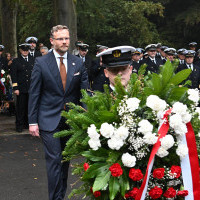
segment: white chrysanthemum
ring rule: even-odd
[[[108,140],[108,144],[109,148],[115,150],[119,150],[124,144],[123,140],[116,137],[112,137],[112,138]]]
[[[173,104],[172,112],[182,115],[184,115],[185,114],[187,110],[187,106],[182,103],[178,102],[177,102]]]
[[[161,146],[166,150],[170,149],[174,144],[174,142],[175,144],[174,139],[172,135],[167,135],[161,139]]]
[[[97,149],[98,151],[99,147],[101,147],[101,145],[100,140],[96,139],[98,140],[92,139],[91,138],[88,142],[88,143],[90,147],[91,148],[96,151]]]
[[[139,99],[134,97],[135,98],[130,98],[126,100],[127,109],[131,112],[136,111],[134,110],[138,109],[140,101]]]
[[[153,110],[158,112],[161,111],[165,110],[166,106],[167,106],[166,102],[158,97],[159,96],[154,95],[150,95],[147,99],[146,105],[152,109]]]
[[[114,137],[117,137],[121,139],[121,140],[125,140],[129,135],[129,131],[128,128],[127,128],[123,126],[119,127],[115,132]]]
[[[180,123],[179,126],[175,127],[174,129],[175,133],[181,136],[182,136],[188,132],[188,130],[186,124],[182,123]]]
[[[156,155],[162,158],[168,155],[170,153],[161,146],[160,147],[157,152]]]
[[[2,68],[1,73],[1,74],[5,74],[5,72]]]
[[[179,127],[179,125],[183,123],[182,120],[182,118],[180,114],[175,114],[171,116],[170,115],[169,122],[170,126],[173,128]]]
[[[186,124],[191,121],[192,115],[191,117],[191,113],[190,115],[188,112],[183,115],[182,116],[182,121]]]
[[[152,133],[153,129],[153,125],[147,120],[142,120],[138,123],[139,129],[138,127],[138,131],[145,135],[145,134],[150,133]]]
[[[197,89],[188,89],[187,94],[188,92],[189,97],[188,95],[188,99],[196,103],[198,103],[199,99],[199,90]]]
[[[129,167],[130,167],[130,168],[135,166],[136,162],[136,157],[131,155],[128,153],[124,153],[122,156],[122,162],[124,166]]]
[[[188,153],[188,149],[187,145],[183,144],[179,144],[177,149],[176,150],[177,155],[180,156],[180,159],[186,158],[185,157]]]
[[[105,137],[106,138],[110,138],[114,133],[114,128],[112,124],[104,123],[101,125],[100,131],[101,135]]]
[[[144,135],[143,139],[146,144],[153,145],[156,143],[158,138],[155,133],[151,134],[153,133],[149,133],[145,135]]]
[[[5,78],[1,78],[1,81],[4,82],[5,82]]]
[[[87,130],[88,136],[92,139],[96,140],[101,136],[97,133],[96,129],[96,126],[93,124],[91,124],[90,127],[89,126]]]

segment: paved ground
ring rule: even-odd
[[[47,183],[45,163],[44,157],[43,148],[40,138],[36,138],[29,135],[27,130],[23,131],[23,133],[18,134],[15,130],[15,117],[7,116],[0,114],[0,200],[48,200],[47,191]],[[71,185],[77,181],[77,178],[71,175],[71,167],[69,173],[67,196],[71,191]],[[71,199],[74,200],[83,199],[80,197]],[[81,184],[79,182],[78,186]]]

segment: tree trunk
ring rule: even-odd
[[[5,52],[10,52],[13,57],[16,57],[17,55],[17,47],[16,28],[16,20],[17,14],[18,4],[16,1],[10,0],[0,0],[1,21],[2,23],[2,43],[5,47]]]
[[[54,7],[55,17],[55,21],[57,25],[59,24],[68,26],[68,27],[70,31],[70,38],[71,44],[69,50],[71,53],[75,46],[74,44],[77,39],[77,21],[76,8],[73,0],[54,0],[54,4],[55,8]]]

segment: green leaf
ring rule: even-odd
[[[115,197],[118,192],[119,192],[120,186],[118,177],[113,177],[113,175],[110,179],[109,184],[109,195],[110,199],[109,197],[110,200],[114,200]]]
[[[155,93],[155,94],[159,94],[162,89],[162,81],[161,77],[157,74],[153,73],[152,76],[152,81],[151,79],[152,83],[152,86]]]
[[[116,162],[117,162],[117,161],[119,157],[120,155],[121,157],[121,153],[117,151],[112,151],[108,153],[110,154],[109,155],[106,161],[108,161],[106,162],[112,164]]]
[[[166,61],[168,62],[164,63],[166,64],[162,66],[162,72],[161,70],[162,78],[162,83],[163,87],[165,87],[173,75],[174,71],[174,68],[169,60]]]
[[[90,160],[95,162],[98,161],[96,162],[101,161],[106,161],[108,155],[107,150],[106,150],[102,148],[101,148],[96,151],[91,150],[83,152],[82,155],[83,156]]]
[[[109,168],[103,173],[98,174],[98,175],[95,180],[93,186],[93,192],[103,189],[107,184],[110,178],[111,174],[111,172],[109,170]]]
[[[127,171],[125,170],[123,170],[123,174],[120,176],[119,181],[121,188],[121,195],[124,196],[125,196],[126,191],[130,189],[129,181]]]
[[[107,172],[110,166],[111,165],[109,165],[106,163],[96,163],[92,165],[91,165],[84,174],[82,178],[82,180],[87,180],[95,177],[100,174],[102,174],[102,175],[106,173],[104,172]]]
[[[186,69],[182,70],[173,76],[170,81],[169,84],[172,84],[177,85],[181,83],[185,80],[187,79],[191,72],[191,69]]]
[[[188,88],[182,87],[178,87],[180,88],[173,88],[171,91],[169,98],[170,101],[175,101],[173,102],[177,101],[181,101],[181,103],[184,98],[187,92]]]

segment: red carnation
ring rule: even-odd
[[[1,79],[3,76],[3,74],[1,74]]]
[[[93,194],[96,198],[100,196],[101,196],[101,192],[99,191],[95,191]]]
[[[181,168],[182,167],[178,166],[173,165],[171,168],[170,173],[172,174],[176,174],[175,178],[179,178],[181,174]]]
[[[84,166],[84,171],[88,171],[86,170],[90,167],[88,163],[84,163],[83,168]]]
[[[132,190],[125,194],[125,198],[130,198],[128,197],[136,198],[137,192],[138,194],[139,189],[135,187],[135,188],[132,189]]]
[[[188,195],[188,190],[181,190],[183,191],[178,191],[177,194],[177,196],[184,197]]]
[[[121,164],[116,163],[112,165],[109,169],[111,172],[112,176],[117,177],[121,176],[123,173],[123,171],[120,165]]]
[[[165,169],[163,168],[156,168],[158,169],[154,169],[153,173],[153,177],[158,179],[162,179],[164,176]]]
[[[136,169],[132,168],[133,169],[130,169],[129,173],[129,177],[134,181],[138,181],[142,179],[143,177],[143,175],[140,169]]]
[[[163,190],[160,188],[156,186],[149,191],[149,196],[153,199],[157,199],[161,197]]]
[[[165,193],[163,195],[164,197],[169,198],[174,198],[176,195],[176,191],[173,187],[169,187],[171,188],[168,188],[167,192],[166,190]]]

